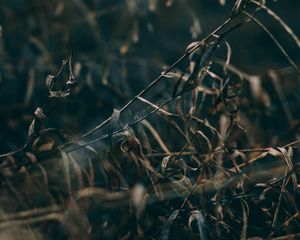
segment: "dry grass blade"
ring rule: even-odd
[[[147,120],[143,120],[141,123],[149,130],[158,143],[162,149],[166,154],[170,154],[170,151],[161,138],[159,134],[155,129]]]
[[[35,83],[35,72],[33,68],[30,68],[29,71],[28,75],[28,79],[27,88],[24,100],[24,105],[28,105],[30,102],[31,98],[33,94],[33,91]]]
[[[64,176],[67,188],[67,191],[69,195],[70,197],[72,193],[71,172],[70,174],[70,160],[68,154],[62,150],[60,150],[62,158],[62,163]]]
[[[228,42],[226,40],[225,42],[227,49],[227,54],[226,61],[223,67],[225,72],[226,72],[231,60],[232,50]]]
[[[249,17],[258,25],[267,33],[276,45],[278,48],[282,53],[288,61],[294,68],[297,73],[300,74],[300,70],[296,64],[291,58],[284,48],[282,46],[271,32],[258,20],[252,15],[245,11],[242,11],[242,13]]]
[[[173,116],[175,115],[171,113],[158,106],[153,103],[152,103],[149,101],[141,97],[138,97],[138,98],[141,102],[145,103],[153,108],[163,115],[166,116]]]
[[[69,160],[76,174],[77,186],[78,184],[79,189],[82,189],[84,186],[84,180],[83,173],[88,177],[89,177],[88,174],[85,169],[80,166],[77,162],[72,155],[69,155]]]
[[[120,111],[116,109],[114,109],[112,114],[110,118],[110,129],[109,127],[108,137],[112,148],[112,137],[115,129],[116,129],[119,122],[120,116]]]
[[[247,231],[248,223],[249,211],[249,207],[246,202],[245,203],[242,199],[241,203],[243,212],[243,225],[241,233],[241,235],[240,239],[242,240],[246,240],[247,238]]]
[[[278,75],[274,70],[269,70],[268,73],[272,81],[278,95],[284,111],[291,127],[293,124],[293,116],[288,105],[287,104],[288,102],[282,88]]]
[[[229,17],[223,24],[218,27],[213,31],[199,43],[190,48],[176,61],[165,71],[162,73],[137,95],[126,104],[120,109],[120,113],[121,113],[127,109],[140,97],[141,97],[156,85],[170,72],[178,65],[184,61],[188,56],[202,46],[203,46],[204,43],[208,43],[212,38],[215,38],[216,34],[227,28],[233,19],[232,17]],[[202,65],[207,62],[207,60],[210,56],[211,52],[216,48],[220,40],[226,35],[235,29],[242,25],[243,24],[239,24],[235,26],[228,29],[224,32],[223,31],[222,36],[219,36],[217,41],[216,41],[210,46],[208,50],[203,57],[202,61]],[[78,138],[82,139],[99,130],[110,122],[111,118],[108,118],[100,124],[95,127]],[[72,143],[68,143],[60,147],[65,147],[71,144]]]
[[[63,209],[63,207],[58,205],[54,205],[50,207],[32,209],[10,214],[1,213],[1,217],[0,222],[6,222],[18,219],[29,218],[36,216],[43,215],[55,212],[61,212]]]
[[[276,148],[280,151],[283,156],[284,159],[288,167],[288,170],[291,171],[294,169],[294,165],[292,159],[293,151],[291,147],[289,147],[288,152],[286,149],[282,147],[280,147]],[[294,191],[298,190],[297,189],[297,185],[298,185],[296,173],[292,174],[291,176],[293,184]]]
[[[231,11],[231,16],[232,16],[236,15],[239,10],[241,7],[242,1],[244,0],[236,0],[233,7]]]
[[[44,24],[34,23],[37,15],[43,17],[38,11],[30,17],[25,11],[24,39],[29,30],[36,40],[27,42],[10,53],[5,51],[15,42],[9,37],[0,38],[0,47],[4,52],[0,57],[0,81],[1,87],[28,67],[24,76],[37,77],[52,71],[55,66],[46,66],[56,55],[47,48],[61,39],[65,48],[72,40],[76,51],[74,74],[72,68],[72,55],[64,61],[58,73],[47,77],[45,102],[36,109],[32,119],[25,114],[19,119],[18,114],[30,107],[23,104],[24,94],[19,97],[21,104],[16,111],[0,107],[0,113],[4,112],[4,127],[0,123],[0,129],[15,131],[24,123],[30,123],[27,144],[20,150],[0,156],[0,230],[0,234],[17,230],[33,231],[51,239],[172,239],[247,239],[255,237],[297,236],[299,228],[299,142],[296,130],[300,127],[297,90],[299,82],[294,81],[295,70],[300,73],[295,60],[289,54],[291,50],[270,31],[275,26],[266,27],[257,17],[258,12],[264,14],[274,24],[278,25],[296,47],[300,47],[299,39],[288,25],[269,8],[269,2],[256,0],[215,1],[209,7],[212,12],[215,6],[226,11],[228,6],[232,7],[229,17],[207,36],[195,41],[182,36],[191,31],[193,36],[187,34],[189,38],[198,38],[201,30],[199,18],[208,13],[204,11],[198,16],[192,6],[206,5],[197,1],[166,1],[163,5],[157,0],[96,1],[75,0],[41,4],[47,13],[50,31],[43,31]],[[268,63],[255,65],[252,60],[271,52],[270,57],[277,56],[266,44],[274,43],[288,61],[289,68],[268,70]],[[58,113],[71,112],[73,117],[57,114],[57,119],[50,119],[49,124],[67,128],[61,131],[41,131],[41,123],[51,116],[51,111]],[[4,3],[0,13],[3,18],[18,17],[14,5]],[[31,84],[25,94],[26,103],[40,100],[31,90],[39,86]],[[250,22],[257,23],[245,29],[249,37],[242,38],[236,30]],[[77,96],[55,106],[56,99],[68,96],[73,88]],[[173,64],[168,64],[180,50],[175,47],[191,42]],[[1,132],[0,141],[8,149],[12,149],[13,140],[6,141]],[[259,26],[267,36],[267,41],[258,34],[252,34]],[[77,21],[61,22],[70,15],[76,18],[80,15]],[[256,73],[240,71],[235,64]],[[20,60],[13,59],[12,52],[19,53]],[[211,18],[218,20],[221,15],[219,11]],[[274,66],[283,62],[272,58]],[[84,79],[81,84],[75,87],[78,78]],[[159,54],[161,49],[166,50],[166,55]],[[180,21],[178,11],[186,21]],[[210,23],[210,13],[204,22]],[[216,56],[222,56],[225,60],[217,60]],[[151,41],[158,38],[166,42]],[[287,3],[281,3],[284,10]],[[164,9],[170,3],[172,8]],[[108,16],[99,18],[102,13]]]
[[[275,212],[273,216],[272,225],[272,226],[274,229],[277,225],[279,214],[280,208],[281,210],[281,206],[283,199],[283,195],[286,190],[286,186],[288,182],[287,177],[288,170],[286,170],[285,178],[284,179],[281,185],[280,193],[277,205]]]
[[[264,4],[255,0],[250,1],[264,10],[279,23],[292,38],[300,49],[300,39],[298,37],[290,27],[284,22],[282,18],[281,18],[273,11]]]
[[[196,210],[192,211],[190,216],[189,218],[189,222],[188,224],[191,230],[191,225],[193,221],[196,221],[197,223],[197,227],[199,232],[200,238],[202,240],[204,240],[208,239],[205,232],[206,227],[205,226],[205,220],[203,215],[200,210]]]
[[[167,167],[169,163],[169,162],[172,158],[172,156],[168,156],[164,157],[161,163],[161,171],[164,176],[166,173]]]
[[[278,237],[272,238],[270,239],[275,240],[281,240],[294,239],[298,239],[300,237],[300,233],[296,233],[294,234],[290,234]]]
[[[174,210],[176,211],[173,211],[167,220],[167,222],[165,224],[159,239],[162,240],[168,240],[169,238],[170,233],[171,229],[171,227],[173,223],[179,214],[181,212],[178,210]]]
[[[32,217],[23,219],[13,220],[5,222],[0,223],[0,229],[4,229],[9,228],[22,226],[26,225],[35,224],[48,221],[54,221],[63,222],[64,218],[64,215],[60,213],[50,213],[45,215]]]

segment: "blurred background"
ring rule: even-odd
[[[56,75],[61,67],[63,60],[72,58],[72,69],[78,81],[67,98],[51,98],[48,103],[42,128],[56,128],[64,131],[44,131],[26,150],[1,156],[0,239],[29,239],[26,234],[41,233],[49,239],[85,239],[133,239],[136,234],[138,239],[167,239],[171,228],[170,239],[200,239],[192,224],[197,219],[201,240],[201,223],[212,238],[242,239],[259,236],[263,239],[299,232],[299,175],[300,103],[300,78],[295,65],[300,66],[300,23],[299,19],[300,1],[265,1],[271,10],[261,9],[254,16],[263,24],[263,28],[252,21],[229,33],[214,51],[210,67],[203,80],[188,79],[192,58],[201,51],[196,51],[177,65],[154,86],[121,113],[114,109],[120,109],[184,54],[191,43],[205,38],[229,17],[235,3],[248,1],[207,0],[0,0],[0,155],[20,148],[26,142],[29,128],[37,108],[43,106],[48,96],[46,81],[48,74]],[[186,81],[177,89],[183,89],[187,81],[195,91],[181,93],[175,104],[173,93],[182,71]],[[148,115],[154,108],[172,97],[173,101],[163,107],[169,113]],[[68,68],[59,76],[55,90],[60,90],[68,78]],[[113,118],[102,128],[84,135],[109,117]],[[35,211],[45,207],[49,215],[33,217]],[[245,10],[252,14],[256,8],[252,1]],[[232,52],[230,64],[224,67],[228,52]],[[76,139],[64,148],[60,144]],[[148,193],[152,200],[145,204]],[[194,186],[200,189],[194,193]],[[237,21],[246,18],[239,16]],[[97,140],[105,135],[106,139]],[[146,121],[140,121],[146,115]]]
[[[0,153],[16,149],[24,143],[27,137],[27,130],[33,117],[34,110],[43,103],[47,93],[45,79],[48,74],[55,75],[61,66],[61,62],[72,54],[73,67],[78,83],[70,97],[63,99],[54,99],[49,104],[45,127],[62,128],[76,136],[92,128],[111,115],[113,108],[120,108],[184,53],[187,46],[193,41],[200,40],[225,21],[230,13],[234,1],[216,0],[57,0],[50,1],[44,0],[0,0]],[[286,110],[292,115],[292,121],[300,120],[300,112],[299,77],[266,33],[254,23],[249,23],[231,34],[226,38],[232,49],[232,64],[246,73],[253,75],[263,75],[267,69],[280,69],[284,100],[279,97],[270,77],[264,80],[264,86],[272,100],[266,115],[261,113],[267,109],[261,108],[253,112],[248,108],[250,120],[261,125],[268,134],[266,137],[285,133],[290,127]],[[300,63],[300,51],[296,44],[274,19],[265,13],[257,16],[280,42],[296,63]],[[289,0],[285,1],[269,1],[269,7],[275,12],[300,36],[299,1]],[[218,58],[226,59],[226,53],[220,51]]]

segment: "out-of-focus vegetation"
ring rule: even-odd
[[[0,233],[0,239],[256,239],[295,239],[300,237],[299,203],[300,79],[300,40],[299,1],[221,0],[70,0],[40,1],[2,0],[0,4]]]

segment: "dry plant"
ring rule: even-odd
[[[25,145],[17,151],[1,154],[1,186],[0,239],[201,239],[296,239],[300,237],[299,204],[299,120],[296,115],[298,111],[289,107],[285,92],[286,87],[281,80],[282,76],[294,73],[299,77],[300,71],[296,63],[278,40],[259,18],[260,14],[266,14],[277,22],[278,27],[294,41],[299,52],[300,40],[290,27],[273,11],[268,7],[267,1],[236,0],[228,19],[201,40],[190,43],[182,56],[121,108],[114,110],[111,116],[90,130],[78,136],[56,129],[42,129],[42,124],[46,119],[48,102],[54,99],[67,97],[72,91],[78,71],[73,74],[71,57],[64,61],[61,68],[55,76],[49,75],[46,80],[48,93],[44,104],[36,109]],[[261,76],[245,73],[230,62],[233,48],[227,40],[234,31],[243,31],[244,26],[253,22],[268,35],[290,66],[284,69],[267,69]],[[259,124],[259,118],[267,118],[264,112],[274,103],[274,94],[278,98],[289,129],[285,138],[281,135],[264,134],[263,126]],[[138,41],[138,18],[133,17],[131,38],[125,41],[120,50],[123,55],[133,42]],[[98,39],[97,24],[81,0],[73,0],[86,12],[87,20]],[[127,0],[126,5],[134,17],[138,14],[143,1]],[[199,37],[200,23],[192,9],[188,8],[194,21],[191,29],[193,37]],[[117,96],[123,94],[109,85],[104,75],[102,81]],[[158,1],[149,1],[149,9],[155,9]],[[262,146],[263,139],[271,136],[268,146]],[[55,87],[64,77],[68,78],[60,87]],[[293,79],[292,86],[299,87],[299,81]],[[264,86],[267,81],[273,92]],[[292,141],[283,143],[282,138]],[[255,113],[258,120],[253,122]],[[164,1],[170,5],[174,1]]]

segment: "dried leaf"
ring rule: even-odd
[[[28,105],[29,104],[32,97],[34,87],[35,83],[34,85],[35,79],[35,70],[32,68],[30,68],[28,74],[28,79],[26,92],[24,100],[24,105]]]
[[[137,100],[138,98],[141,102],[145,103],[155,109],[160,113],[165,116],[171,116],[174,115],[168,112],[162,108],[156,105],[145,99],[141,97],[137,97]]]
[[[291,147],[290,146],[288,152],[285,148],[281,147],[276,148],[279,150],[281,154],[280,155],[285,161],[288,167],[289,172],[290,171],[293,171],[294,167],[293,161],[292,160],[292,156],[293,152]],[[297,176],[296,173],[293,173],[291,176],[293,184],[294,190],[296,193],[298,184],[297,180]]]
[[[34,154],[30,152],[27,152],[25,153],[27,158],[30,159],[31,163],[36,163],[37,160],[35,155]]]
[[[38,107],[35,111],[34,113],[37,118],[41,121],[43,121],[47,118],[45,114],[44,113],[42,108]]]
[[[49,97],[58,98],[64,98],[70,95],[70,89],[68,89],[64,91],[49,91],[49,95],[50,93]]]
[[[52,150],[55,144],[55,142],[56,141],[52,140],[44,144],[42,144],[42,145],[38,147],[38,152],[41,152],[48,151]]]
[[[139,141],[135,136],[133,130],[129,127],[128,126],[124,132],[124,139],[121,144],[121,150],[124,152],[128,152],[135,149],[140,149],[140,145]]]
[[[198,130],[196,133],[196,135],[200,135],[200,139],[198,140],[204,139],[208,148],[208,152],[211,153],[213,149],[212,144],[210,140],[202,131]]]
[[[63,151],[61,149],[60,152],[62,156],[62,161],[64,176],[66,183],[67,187],[67,191],[70,196],[71,196],[72,189],[70,168],[70,160],[68,155],[69,154]]]
[[[236,0],[234,5],[231,11],[231,15],[232,17],[236,15],[239,10],[241,6],[241,4],[243,0]]]
[[[205,219],[202,213],[198,210],[193,210],[195,211],[192,211],[190,216],[189,219],[188,224],[190,229],[192,229],[192,223],[195,219],[197,222],[197,227],[199,232],[200,238],[202,240],[208,239],[205,232]]]
[[[76,83],[77,82],[72,70],[72,55],[71,55],[68,62],[69,64],[69,77],[67,83],[66,81],[66,85],[72,85]]]
[[[32,137],[36,132],[37,128],[36,130],[37,126],[35,118],[31,123],[28,130],[28,139],[31,135]]]
[[[112,146],[112,138],[114,130],[116,129],[119,121],[120,115],[121,112],[119,110],[115,109],[113,109],[113,112],[110,118],[110,122],[111,124],[109,128],[109,132],[108,134],[109,140]]]
[[[50,90],[53,88],[54,83],[56,79],[56,77],[52,75],[48,75],[46,78],[46,85],[49,91]]]
[[[73,78],[69,78],[69,79],[66,83],[66,85],[72,85],[76,83],[77,83],[76,79],[74,76]]]
[[[173,156],[168,156],[164,157],[161,163],[161,170],[163,175],[167,174],[166,173],[167,166],[170,160],[171,159],[175,157]]]
[[[195,42],[190,43],[187,47],[185,51],[186,53],[190,53],[192,52],[201,46],[203,46],[203,42],[199,41],[195,41]]]
[[[226,61],[223,67],[224,71],[226,72],[231,60],[232,51],[230,46],[228,42],[226,40],[225,42],[227,49],[227,54]]]
[[[162,149],[162,150],[168,154],[170,153],[170,150],[168,148],[165,144],[161,137],[154,127],[150,124],[150,122],[144,119],[141,123],[148,129],[151,133]]]

